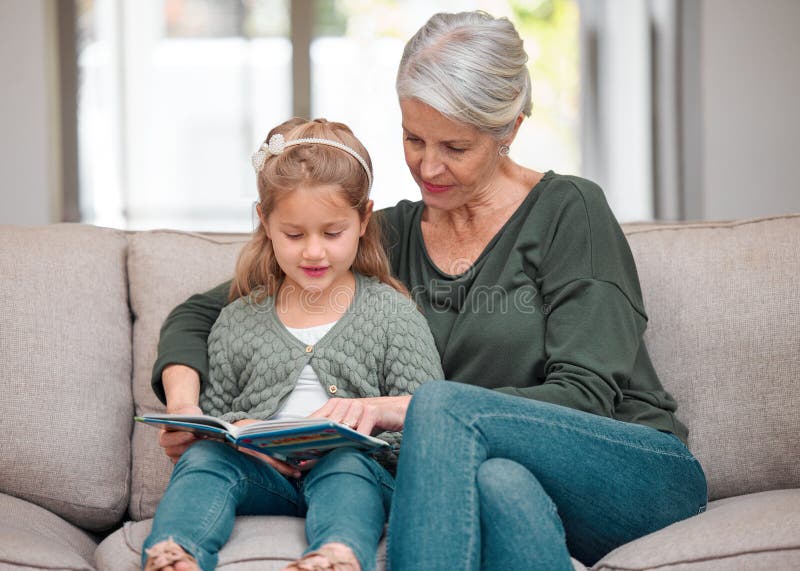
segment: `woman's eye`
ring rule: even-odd
[[[448,151],[455,154],[460,154],[464,153],[467,149],[463,148],[451,147],[447,147]]]
[[[406,136],[405,139],[407,141],[411,143],[415,143],[415,144],[420,142],[422,141],[418,138],[410,136]]]

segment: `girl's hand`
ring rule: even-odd
[[[243,453],[248,454],[266,462],[284,476],[292,478],[299,478],[301,475],[300,468],[278,460],[268,455],[244,448],[240,448],[239,451]],[[260,421],[253,419],[243,419],[233,423],[236,426],[242,426]]]
[[[159,436],[159,443],[164,450],[165,454],[169,457],[173,464],[177,462],[180,457],[186,450],[190,446],[200,439],[193,434],[185,431],[169,430],[161,428]],[[182,404],[167,407],[167,412],[171,414],[198,415],[202,414],[202,410],[196,405]]]
[[[325,418],[351,427],[363,434],[370,435],[374,432],[391,431],[401,431],[403,427],[407,409],[411,399],[411,395],[406,396],[355,398],[332,398],[322,407],[310,415],[310,417]]]

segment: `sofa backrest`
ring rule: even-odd
[[[125,233],[96,227],[66,224],[35,228],[0,226],[0,377],[1,395],[0,402],[0,492],[31,501],[83,528],[100,531],[118,523],[127,509],[130,485],[130,439],[132,407],[130,384],[131,366],[131,329],[125,263],[127,243]]]
[[[678,416],[690,427],[690,447],[707,471],[711,499],[757,491],[800,486],[800,445],[796,444],[800,426],[800,304],[800,215],[725,223],[640,224],[623,226],[636,260],[650,321],[645,337],[649,352],[665,387],[679,400]],[[131,302],[136,318],[134,326],[134,390],[137,412],[161,409],[149,386],[150,367],[155,359],[159,326],[171,308],[190,295],[229,279],[237,253],[247,236],[208,237],[171,232],[133,234],[129,259]],[[171,470],[149,427],[136,427],[134,438],[134,464],[131,512],[137,519],[151,516]]]
[[[689,445],[705,469],[712,499],[771,489],[800,488],[800,287],[800,215],[719,223],[703,223],[656,226],[632,226],[625,228],[637,265],[649,320],[645,341],[663,384],[679,401],[678,417],[690,428]]]
[[[624,228],[635,257],[650,320],[644,340],[664,385],[679,401],[678,417],[690,428],[690,447],[707,471],[711,499],[751,492],[800,486],[800,445],[796,444],[800,428],[800,295],[797,286],[800,275],[800,215],[725,223],[686,223],[670,225],[628,225]],[[247,236],[202,236],[171,232],[132,234],[129,261],[132,306],[136,319],[134,326],[134,391],[138,413],[161,409],[149,386],[150,369],[155,356],[159,326],[171,308],[190,295],[229,279],[237,253]],[[156,444],[152,428],[136,426],[134,437],[134,462],[131,513],[137,519],[151,516],[168,478],[170,466]]]
[[[246,235],[197,235],[174,231],[124,232],[88,226],[64,224],[38,228],[0,226],[0,356],[3,397],[0,401],[0,491],[39,504],[83,528],[100,531],[118,522],[128,507],[134,520],[152,516],[172,467],[157,444],[157,430],[131,422],[135,407],[137,413],[163,410],[150,388],[150,374],[161,324],[171,308],[192,295],[229,279]],[[653,361],[666,387],[679,402],[678,416],[690,427],[690,446],[706,469],[712,499],[756,491],[800,486],[800,444],[800,291],[800,215],[725,223],[625,226],[637,264],[650,320],[645,338]]]
[[[134,316],[133,335],[133,393],[136,413],[163,412],[163,407],[151,389],[151,372],[157,353],[157,344],[161,325],[171,310],[190,296],[207,290],[231,278],[238,253],[249,237],[245,235],[200,235],[174,231],[161,230],[148,232],[134,232],[129,235],[128,269],[131,307]],[[132,446],[133,464],[130,509],[131,517],[135,520],[151,518],[168,481],[172,466],[157,443],[158,432],[154,428],[137,423],[133,432]]]

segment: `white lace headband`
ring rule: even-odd
[[[306,143],[327,145],[345,151],[356,159],[364,169],[368,178],[368,192],[371,191],[372,183],[372,174],[365,159],[351,148],[339,142],[327,139],[313,138],[302,138],[289,141],[285,141],[283,135],[279,134],[275,134],[256,151],[252,156],[252,164],[257,174],[261,172],[266,161],[271,156],[279,155],[288,147]]]

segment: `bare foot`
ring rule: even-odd
[[[171,538],[158,543],[146,550],[148,558],[144,571],[201,571],[195,559],[184,551],[182,547],[176,543]]]
[[[330,543],[324,545],[317,550],[308,554],[296,561],[285,567],[283,571],[361,571],[360,565],[351,548],[344,544],[340,543]]]

